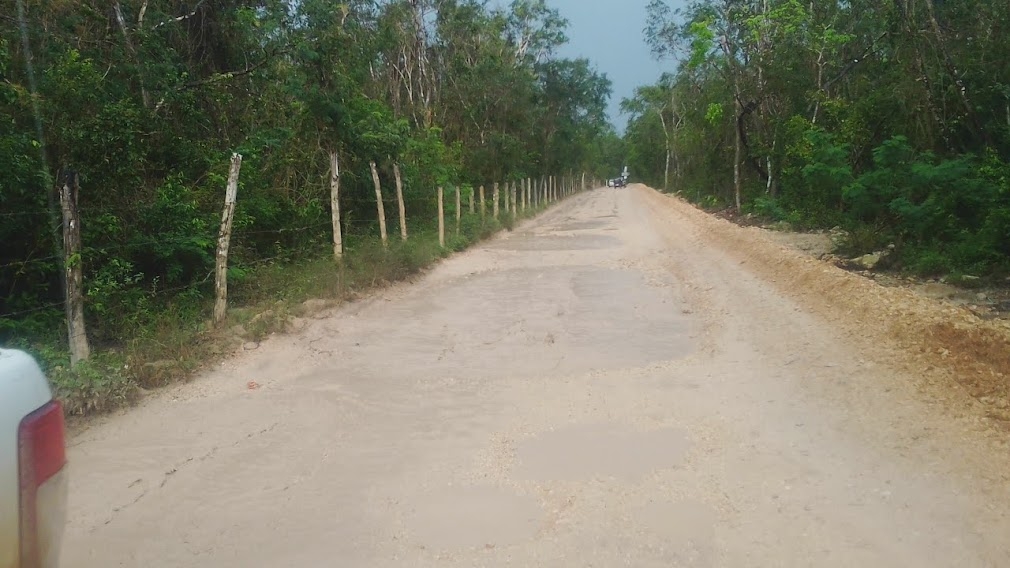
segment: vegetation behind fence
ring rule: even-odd
[[[16,0],[14,9],[0,23],[0,151],[0,344],[30,347],[58,373],[90,355],[90,363],[64,378],[81,392],[115,383],[114,372],[159,381],[168,359],[197,364],[195,330],[209,320],[225,279],[229,303],[266,301],[264,290],[284,296],[276,270],[298,275],[302,267],[342,266],[340,291],[392,277],[440,255],[438,189],[443,188],[443,239],[446,251],[495,229],[490,188],[518,186],[566,176],[570,188],[581,171],[601,178],[621,165],[611,154],[617,138],[604,117],[611,83],[585,61],[557,57],[567,23],[541,0],[517,0],[501,10],[466,1],[298,2],[201,1],[185,6],[165,0],[75,1],[45,4]],[[232,211],[223,215],[233,154],[242,155]],[[519,205],[498,200],[499,224],[511,222],[503,212]],[[460,236],[456,237],[456,187],[460,190]],[[229,308],[217,325],[229,326],[235,316]],[[83,335],[90,345],[76,345],[72,362],[69,347]],[[381,246],[381,222],[388,222],[386,246]]]

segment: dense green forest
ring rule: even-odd
[[[234,151],[244,155],[229,270],[240,297],[263,264],[308,262],[326,256],[330,237],[330,152],[338,153],[341,171],[340,208],[351,264],[383,263],[392,253],[370,246],[377,237],[376,200],[369,163],[378,163],[393,235],[398,234],[393,165],[402,171],[404,200],[412,233],[429,231],[435,222],[436,186],[472,191],[480,185],[580,172],[600,175],[615,170],[620,160],[602,158],[617,138],[604,113],[612,85],[588,61],[559,58],[568,23],[542,0],[515,0],[501,8],[479,0],[113,0],[6,0],[0,15],[0,314],[0,345],[65,344],[59,202],[54,189],[67,171],[78,174],[83,249],[80,256],[85,294],[84,309],[93,343],[114,347],[149,334],[167,312],[197,310],[190,320],[205,319],[229,158]]]
[[[985,0],[702,0],[676,11],[660,0],[652,0],[645,34],[656,55],[676,63],[676,69],[622,102],[630,118],[625,142],[630,166],[645,181],[711,207],[728,207],[813,228],[843,227],[849,232],[848,253],[863,253],[893,244],[895,267],[924,274],[1005,275],[1010,269],[1010,14],[1005,1]]]

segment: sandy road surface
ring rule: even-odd
[[[72,504],[63,564],[70,567],[489,566],[1010,566],[1010,502],[1005,458],[991,455],[964,423],[946,418],[886,362],[886,351],[861,352],[856,335],[845,334],[751,273],[747,261],[712,244],[687,207],[637,187],[579,194],[518,230],[447,261],[413,285],[397,287],[314,319],[301,332],[271,340],[194,382],[151,397],[139,408],[104,420],[72,440]]]

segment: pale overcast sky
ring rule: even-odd
[[[649,0],[548,0],[548,4],[558,9],[570,23],[568,31],[569,44],[561,50],[561,55],[569,58],[586,57],[613,81],[613,94],[610,107],[611,120],[620,132],[624,131],[628,117],[620,115],[619,106],[621,99],[632,95],[635,87],[655,82],[664,71],[672,71],[675,63],[668,60],[656,61],[652,56],[643,34],[646,22],[646,6]],[[681,0],[669,0],[668,4],[675,7],[681,4]]]

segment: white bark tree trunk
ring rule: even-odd
[[[444,204],[444,191],[442,186],[439,186],[437,192],[438,214],[438,230],[440,247],[445,248],[445,227]]]
[[[333,239],[333,252],[335,260],[340,261],[343,253],[341,223],[340,218],[339,196],[340,184],[339,159],[338,152],[334,151],[330,154],[331,168],[330,184],[331,194],[331,216]]]
[[[455,187],[455,202],[456,224],[455,230],[456,234],[460,233],[461,220],[462,214],[462,210],[461,189],[457,184]]]
[[[233,153],[231,162],[226,190],[225,203],[222,215],[222,220],[219,235],[216,259],[216,279],[215,283],[216,299],[213,320],[216,326],[224,321],[227,311],[227,275],[228,259],[234,214],[237,197],[238,183],[242,159],[241,154]]]
[[[741,127],[739,123],[739,118],[742,111],[742,107],[738,98],[735,106],[736,110],[736,117],[734,126],[735,132],[734,178],[734,191],[735,205],[738,212],[742,211],[741,185],[742,187],[741,172],[742,146]]]
[[[403,197],[403,190],[401,173],[397,163],[394,162],[393,167],[395,182],[397,199],[399,214],[401,240],[406,241],[408,237],[404,198]]]
[[[374,186],[377,202],[377,215],[379,223],[381,241],[385,247],[388,243],[388,239],[387,235],[385,214],[380,181],[375,161],[370,161],[370,168]]]

